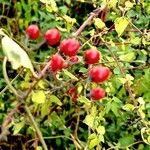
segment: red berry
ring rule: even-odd
[[[78,40],[74,39],[66,39],[62,41],[60,45],[60,51],[62,52],[66,55],[72,57],[70,56],[75,56],[79,50],[80,46],[80,44]]]
[[[61,34],[60,34],[59,30],[58,30],[54,28],[52,29],[50,29],[45,32],[44,37],[47,42],[50,46],[54,46],[58,44],[61,38]]]
[[[93,67],[89,72],[89,74],[91,81],[92,81],[97,83],[102,82],[108,79],[110,75],[110,69],[108,67],[96,66],[97,67]]]
[[[52,71],[55,72],[62,69],[64,65],[64,59],[58,54],[54,54],[56,55],[53,55],[51,59],[51,63],[50,66]]]
[[[95,88],[90,91],[90,96],[93,100],[97,100],[101,99],[105,97],[105,90],[101,88]]]
[[[71,56],[69,60],[71,64],[74,64],[78,63],[79,58],[77,57],[79,56]]]
[[[98,62],[100,59],[100,52],[98,50],[94,49],[88,49],[90,50],[86,50],[84,54],[84,59],[87,64],[91,64],[98,63]]]
[[[31,26],[30,24],[26,30],[26,32],[29,38],[34,40],[38,38],[40,34],[40,31],[38,26],[33,24]]]

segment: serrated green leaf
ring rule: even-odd
[[[60,99],[57,99],[59,98],[54,95],[50,95],[49,100],[50,98],[50,102],[52,102],[60,106],[62,106],[62,101],[61,103]]]
[[[2,49],[5,55],[8,59],[9,62],[10,60],[13,69],[16,69],[14,70],[18,69],[18,68],[23,66],[24,67],[30,69],[34,76],[37,77],[36,73],[34,71],[33,66],[30,59],[29,58],[29,57],[25,51],[14,41],[5,34],[2,30],[1,28],[0,30],[0,35],[4,36],[3,37],[1,41],[2,47]]]
[[[112,102],[111,105],[111,109],[113,113],[117,116],[119,116],[118,110],[119,108],[119,104],[115,102]]]
[[[72,73],[65,69],[63,69],[64,74],[71,78],[72,79],[78,81],[78,78],[73,75]]]
[[[125,17],[119,17],[121,18],[117,18],[115,21],[115,29],[118,34],[118,36],[121,36],[124,31],[128,25],[129,23],[128,19]]]
[[[45,93],[43,92],[45,91],[40,90],[36,91],[35,93],[33,93],[32,97],[32,101],[35,103],[40,104],[45,103],[46,97]]]
[[[126,136],[124,137],[119,139],[118,147],[119,146],[121,148],[125,148],[134,143],[134,136],[132,135],[128,135],[130,136]]]
[[[132,62],[135,58],[136,57],[134,52],[129,52],[131,53],[124,54],[120,56],[119,55],[120,60],[128,62]]]

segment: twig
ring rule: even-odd
[[[11,84],[11,82],[10,82],[8,77],[7,74],[6,67],[7,57],[4,57],[3,66],[3,73],[5,81],[10,89],[16,96],[17,98],[21,98],[21,97],[16,90]]]
[[[87,19],[80,27],[74,34],[73,32],[73,36],[75,36],[75,37],[81,34],[81,33],[85,28],[92,20],[94,17],[98,16],[98,14],[106,7],[104,6],[102,7],[97,9],[90,13],[90,15]]]
[[[25,104],[25,109],[28,115],[28,116],[30,119],[36,131],[41,143],[42,143],[42,145],[44,149],[44,150],[48,150],[47,146],[43,138],[43,136],[37,124],[34,119],[33,115],[32,115],[30,110],[28,106]]]
[[[13,79],[12,79],[11,83],[10,81],[11,84],[18,78],[21,73],[22,73],[23,69],[17,74],[17,76]],[[1,91],[0,92],[0,96],[2,94],[9,88],[8,85]]]

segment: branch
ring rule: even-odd
[[[90,15],[87,19],[80,27],[74,34],[73,32],[73,36],[77,36],[81,34],[81,33],[87,25],[91,22],[94,17],[98,16],[98,14],[106,7],[104,6],[100,8],[98,8],[92,12],[91,11]]]
[[[49,68],[50,62],[48,62],[46,66],[44,68],[39,75],[38,79],[34,81],[33,85],[31,87],[27,92],[25,96],[23,96],[23,97],[19,95],[15,88],[12,86],[10,81],[7,75],[6,67],[7,57],[4,57],[3,66],[3,70],[4,78],[7,84],[10,89],[21,101],[25,106],[25,109],[29,118],[30,118],[31,122],[33,125],[36,131],[41,142],[43,146],[44,150],[48,150],[47,146],[45,142],[41,132],[36,122],[35,121],[33,116],[29,108],[25,103],[25,102],[29,95],[32,91],[33,89],[40,80],[45,74],[48,68]],[[13,115],[15,113],[12,113],[12,117]],[[5,121],[4,123],[6,123]]]

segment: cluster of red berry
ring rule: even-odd
[[[66,65],[65,61],[61,55],[59,54],[63,54],[65,56],[69,57],[69,61],[73,64],[77,63],[79,60],[77,54],[79,52],[80,48],[80,42],[74,38],[71,38],[65,39],[61,42],[60,42],[61,38],[61,36],[60,31],[54,28],[46,31],[44,35],[44,38],[48,44],[49,45],[51,46],[55,46],[59,44],[59,53],[54,54],[51,58],[50,63],[50,67],[51,71],[55,73],[66,67]],[[105,67],[100,65],[96,65],[91,68],[90,68],[88,73],[89,79],[93,82],[97,83],[101,83],[105,81],[109,78],[110,74],[110,69],[107,67]],[[85,64],[96,64],[100,61],[101,57],[101,53],[96,49],[91,48],[91,49],[86,50],[83,57]],[[40,31],[37,25],[31,25],[27,28],[26,32],[29,38],[34,40],[38,38],[40,34]],[[90,93],[90,97],[94,100],[98,100],[104,97],[105,97],[105,90],[102,88],[99,87],[91,89]]]

